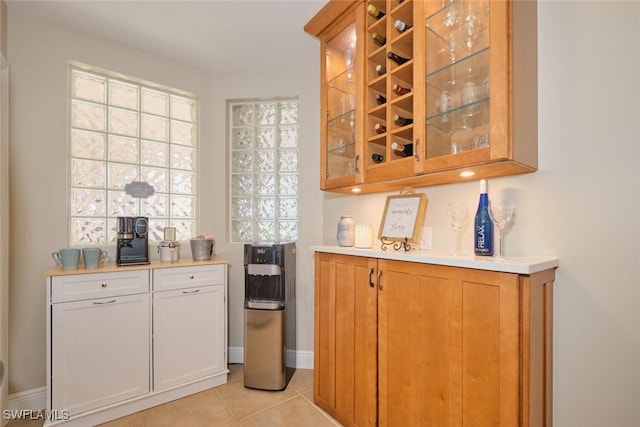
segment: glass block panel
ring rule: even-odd
[[[298,116],[297,118],[298,110],[298,102],[281,102],[280,105],[280,124],[294,124],[298,122]]]
[[[171,123],[171,142],[184,145],[195,146],[195,129],[194,125],[189,123],[172,120]]]
[[[279,148],[298,148],[298,130],[297,126],[282,126],[278,128],[279,134]]]
[[[195,157],[196,155],[196,151],[194,148],[185,146],[171,145],[171,166],[172,168],[188,170],[195,170],[196,161]]]
[[[191,220],[179,220],[172,220],[169,225],[176,228],[176,240],[187,240],[191,238],[196,236],[195,227],[195,221]]]
[[[138,216],[138,199],[135,199],[128,195],[123,191],[108,191],[108,216]]]
[[[132,136],[138,136],[139,122],[139,116],[137,112],[117,108],[109,107],[109,132],[111,133]]]
[[[77,159],[72,159],[72,185],[79,187],[97,187],[104,188],[106,183],[106,162]]]
[[[195,100],[174,95],[171,95],[170,99],[171,105],[171,117],[180,120],[191,122],[195,122]]]
[[[235,128],[232,132],[232,149],[249,149],[253,147],[253,132],[252,128]]]
[[[253,105],[249,104],[241,104],[237,105],[232,105],[232,122],[233,126],[250,126],[254,124],[254,112]]]
[[[162,168],[142,167],[140,172],[144,181],[145,181],[154,187],[155,192],[168,192],[169,170]]]
[[[105,131],[106,127],[106,107],[102,105],[85,102],[77,100],[72,100],[71,113],[71,126],[75,128],[79,128],[98,131]]]
[[[297,221],[279,221],[279,238],[281,242],[285,242],[296,241],[298,238],[298,226]]]
[[[71,213],[75,216],[105,216],[106,210],[106,194],[104,190],[90,189],[74,188],[71,192]]]
[[[261,127],[256,129],[256,148],[276,148],[276,127]]]
[[[150,241],[160,241],[164,240],[164,227],[170,226],[167,220],[153,218],[149,218],[149,228],[148,232]]]
[[[278,214],[279,218],[293,219],[297,219],[298,215],[298,198],[294,197],[283,197],[279,199]]]
[[[74,157],[80,157],[100,160],[105,158],[105,134],[75,129],[71,129],[71,155]]]
[[[256,171],[261,172],[272,172],[276,170],[276,150],[261,150],[256,152]]]
[[[168,166],[168,159],[169,145],[165,143],[158,143],[156,142],[143,140],[141,143],[141,163],[145,165],[156,166]]]
[[[252,151],[233,151],[232,154],[232,172],[252,172]]]
[[[112,189],[123,189],[126,184],[131,182],[137,178],[138,174],[138,169],[136,165],[129,165],[113,163],[109,163],[108,168],[108,187]]]
[[[256,176],[256,185],[255,194],[260,195],[274,195],[276,191],[276,174],[261,174]]]
[[[107,221],[107,238],[106,242],[116,243],[117,239],[117,219],[115,218],[108,218]]]
[[[280,151],[279,162],[279,171],[294,172],[298,170],[298,151]]]
[[[258,221],[257,223],[258,231],[257,241],[276,241],[276,221]]]
[[[141,110],[146,113],[154,114],[164,116],[168,116],[169,112],[168,108],[169,106],[169,94],[147,88],[141,88],[141,104],[142,102]]]
[[[258,218],[263,219],[276,219],[276,207],[275,198],[270,197],[268,198],[257,198],[256,201],[257,212],[256,213]]]
[[[160,141],[168,141],[169,131],[169,123],[168,119],[161,117],[145,114],[141,114],[141,134],[142,138]]]
[[[159,194],[157,193],[145,199],[140,199],[140,208],[142,216],[154,217],[158,218],[159,217],[166,218],[169,212],[168,205],[168,194]]]
[[[269,103],[267,104],[258,104],[256,107],[257,125],[276,125],[276,103]]]
[[[139,100],[138,91],[139,91],[138,86],[121,81],[115,80],[109,80],[109,104],[115,106],[121,107],[134,110],[138,110],[138,98]]]
[[[251,175],[241,175],[237,174],[232,176],[232,194],[237,195],[249,195],[253,194],[253,180]]]
[[[72,238],[75,243],[90,245],[93,244],[99,244],[107,242],[107,232],[104,218],[93,218],[82,217],[78,218],[74,218],[71,223],[72,233]]]
[[[113,135],[109,135],[109,141],[108,156],[109,160],[113,161],[129,163],[138,163],[138,141],[137,139]]]
[[[246,198],[234,197],[232,201],[232,216],[239,219],[244,218],[251,218],[253,213],[253,203],[252,198]]]
[[[72,96],[76,98],[80,98],[91,101],[102,103],[106,102],[106,79],[100,76],[90,74],[77,70],[72,70]]]
[[[171,196],[170,198],[171,208],[170,215],[175,218],[181,217],[186,218],[195,218],[195,198],[188,196]]]
[[[284,195],[298,195],[298,178],[297,174],[287,174],[280,176],[279,189],[279,194]]]
[[[232,240],[238,242],[250,242],[254,241],[252,233],[252,225],[251,221],[243,221],[233,220],[231,225],[232,229]]]
[[[173,170],[170,172],[171,178],[171,184],[170,191],[174,193],[187,194],[195,194],[195,175],[193,172],[179,171]]]

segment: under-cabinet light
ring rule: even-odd
[[[470,177],[475,175],[475,172],[471,171],[464,171],[459,174],[462,177]]]
[[[357,187],[351,189],[352,193],[360,193],[362,191],[361,188]]]

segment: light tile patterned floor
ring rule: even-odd
[[[214,427],[221,426],[240,427],[267,427],[294,426],[333,427],[341,425],[313,404],[313,370],[297,369],[285,391],[265,391],[255,390],[244,387],[243,374],[243,366],[238,364],[229,365],[230,373],[227,384],[121,418],[101,425],[101,427],[162,427],[167,426]],[[43,423],[26,420],[13,420],[8,423],[6,427],[41,427]]]

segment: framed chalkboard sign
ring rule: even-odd
[[[427,198],[425,194],[421,193],[412,193],[389,196],[387,198],[380,228],[378,238],[384,242],[385,240],[394,241],[402,241],[412,243],[417,243],[419,236],[427,205]]]

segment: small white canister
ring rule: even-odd
[[[179,254],[180,246],[178,241],[161,241],[158,247],[158,251],[160,255],[160,262],[174,262],[179,260]]]

